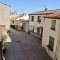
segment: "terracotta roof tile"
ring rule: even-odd
[[[55,12],[58,13],[60,12],[60,9],[55,9],[57,10],[50,10],[42,11],[38,11],[28,14],[31,15],[47,15],[55,13]]]
[[[54,10],[49,10],[45,11],[38,11],[28,14],[31,15],[43,15],[50,14],[54,13]]]
[[[60,10],[54,10],[56,11],[52,14],[46,15],[43,17],[48,18],[60,18]]]
[[[16,20],[24,15],[22,14],[18,14],[20,15],[17,15],[11,18],[10,20]]]

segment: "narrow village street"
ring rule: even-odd
[[[29,0],[25,1],[25,0],[0,0],[0,60],[60,60],[60,1],[58,0],[55,1],[55,0]],[[54,1],[54,5],[53,3]]]
[[[6,51],[5,56],[6,60],[52,60],[50,58],[45,51],[44,48],[41,47],[41,43],[40,39],[32,35],[28,34],[24,32],[19,32],[15,30],[11,29],[11,32],[9,34],[12,40],[12,42],[11,43],[7,43],[8,45],[9,46],[5,48],[7,48],[7,53]]]

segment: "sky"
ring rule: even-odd
[[[60,9],[60,0],[0,0],[0,2],[2,2],[11,6],[10,9],[10,11],[15,12],[13,11],[17,11],[19,13],[23,13],[28,14],[32,12],[44,10],[46,6],[47,9],[48,7],[48,10],[52,9],[50,10],[55,9]]]

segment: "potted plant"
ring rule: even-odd
[[[7,36],[6,35],[2,35],[2,47],[3,53],[6,53],[6,48],[4,46],[5,41],[6,43]]]

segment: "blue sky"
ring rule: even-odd
[[[45,6],[44,8],[44,4],[48,9],[60,9],[60,0],[0,0],[0,2],[2,2],[11,6],[10,9],[10,11],[13,11],[11,12],[16,11],[19,13],[25,13],[29,14],[29,13],[37,11],[44,10]]]

